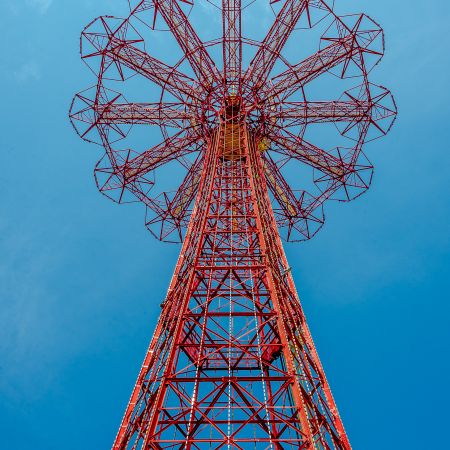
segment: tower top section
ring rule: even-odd
[[[140,200],[146,207],[146,225],[158,239],[181,242],[192,212],[194,197],[200,183],[208,145],[218,129],[223,126],[222,158],[231,160],[238,159],[242,124],[251,133],[258,147],[280,233],[288,242],[310,239],[324,224],[323,205],[328,200],[350,201],[364,193],[371,184],[373,168],[362,150],[366,143],[386,134],[392,127],[397,111],[394,99],[388,90],[369,81],[369,74],[384,55],[384,38],[381,26],[364,14],[338,15],[331,0],[282,0],[270,3],[270,9],[261,7],[261,2],[230,0],[188,3],[175,0],[129,1],[130,13],[124,18],[102,16],[91,22],[82,32],[80,46],[82,58],[98,78],[95,85],[75,96],[70,113],[73,125],[83,139],[100,144],[106,152],[95,168],[96,183],[103,194],[120,203]]]

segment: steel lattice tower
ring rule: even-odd
[[[146,226],[160,239],[184,242],[155,331],[112,449],[282,449],[347,449],[351,448],[308,328],[283,249],[280,233],[289,241],[308,239],[323,225],[323,204],[327,199],[350,200],[367,190],[372,178],[372,166],[361,152],[364,142],[387,133],[396,117],[396,105],[388,89],[368,83],[368,73],[384,53],[384,40],[381,28],[364,14],[338,17],[327,0],[286,0],[274,3],[275,19],[262,42],[242,36],[242,12],[252,4],[234,0],[208,3],[219,11],[222,24],[222,37],[202,42],[190,22],[191,5],[172,0],[132,1],[127,18],[99,17],[82,32],[81,54],[99,78],[95,87],[76,95],[69,115],[78,133],[86,140],[99,142],[107,151],[94,172],[100,191],[117,201],[139,200],[147,206]],[[323,26],[319,51],[292,65],[280,54],[288,39],[300,30],[314,30]],[[160,31],[163,22],[183,52],[182,58],[172,66],[150,55],[144,44],[153,33]],[[328,73],[347,86],[339,100],[309,101],[306,90],[310,83]],[[164,141],[146,150],[129,147],[130,127],[158,124]],[[294,189],[286,177],[290,162],[300,162],[314,169],[314,192]],[[137,77],[159,87],[158,102],[128,102],[123,92]],[[310,128],[335,125],[340,139],[348,143],[327,150],[310,142]],[[173,192],[165,188],[158,192],[155,174],[174,162],[184,170],[184,178]],[[161,177],[163,181],[179,176],[180,169],[171,170]],[[219,54],[222,64],[216,65],[212,56]],[[110,84],[120,85],[120,93]]]

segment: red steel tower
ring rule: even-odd
[[[253,4],[234,0],[204,3],[210,21],[203,22],[208,29],[219,16],[222,24],[221,37],[202,42],[190,22],[196,18],[191,5],[174,0],[132,1],[127,18],[99,17],[82,32],[81,55],[99,77],[96,86],[75,96],[69,116],[81,137],[102,144],[106,152],[94,171],[100,191],[119,202],[137,199],[147,206],[146,226],[161,240],[184,241],[162,312],[112,449],[288,449],[347,449],[351,448],[308,328],[281,242],[280,233],[289,241],[308,239],[324,224],[322,204],[328,199],[350,200],[367,190],[372,178],[372,167],[362,153],[363,143],[388,132],[396,116],[396,106],[388,89],[368,83],[368,71],[378,63],[385,47],[381,28],[365,15],[337,16],[328,0],[285,0],[273,3],[274,21],[262,41],[243,36],[242,13]],[[150,55],[145,46],[166,28],[182,50],[182,58],[170,65]],[[312,37],[321,28],[319,50],[292,65],[281,53],[287,42],[309,32]],[[336,100],[309,101],[308,87],[327,75],[333,80],[312,94],[319,95],[329,86],[342,85],[344,93]],[[137,131],[136,144],[131,144],[131,127],[141,130],[147,125],[159,125],[164,141],[145,150],[146,138]],[[298,172],[291,165],[299,162],[313,169],[313,192],[291,187]],[[335,129],[338,145],[330,149],[311,141],[330,135],[329,124]],[[131,95],[158,94],[155,102],[125,101],[125,90]],[[165,187],[157,191],[158,174],[163,184],[176,180],[183,171],[185,176],[173,192]],[[171,47],[166,32],[162,50],[169,56]],[[153,83],[145,91],[135,81]]]

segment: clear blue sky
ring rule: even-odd
[[[141,206],[117,206],[97,193],[91,173],[101,150],[78,139],[67,120],[67,108],[75,92],[94,83],[78,55],[78,36],[83,26],[100,14],[121,14],[126,0],[1,0],[0,9],[2,30],[0,152],[0,421],[1,450],[96,450],[110,447],[127,402],[164,297],[179,248],[155,241],[144,228]],[[387,38],[387,53],[374,78],[394,91],[401,114],[390,136],[369,146],[367,151],[377,171],[370,193],[350,204],[333,204],[327,207],[327,223],[318,236],[308,243],[285,246],[315,340],[354,449],[375,450],[444,448],[448,439],[450,299],[449,293],[450,45],[450,3],[446,0],[336,1],[338,12],[366,12],[383,25]]]

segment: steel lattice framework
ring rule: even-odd
[[[202,41],[192,25],[195,15],[194,5],[173,0],[129,1],[130,12],[127,18],[101,17],[88,24],[81,36],[81,55],[99,79],[94,87],[75,95],[69,115],[80,137],[101,144],[106,152],[94,171],[99,190],[117,202],[140,200],[147,207],[146,225],[160,240],[184,242],[153,338],[113,446],[114,450],[204,448],[351,449],[303,313],[280,237],[292,242],[311,238],[324,223],[323,204],[328,199],[348,201],[366,192],[372,179],[372,166],[361,151],[365,142],[388,133],[398,112],[388,89],[369,83],[368,74],[384,54],[384,37],[380,26],[365,15],[337,16],[331,2],[319,0],[285,0],[272,3],[275,19],[262,40],[243,36],[243,14],[253,3],[233,0],[202,2],[209,21],[202,22],[208,28],[221,22],[221,36]],[[281,52],[292,42],[300,52],[308,33],[320,41],[319,49],[299,61],[291,64]],[[162,53],[168,58],[181,49],[182,58],[168,65],[145,50],[156,43],[162,34]],[[158,125],[163,140],[147,149],[143,148],[145,125]],[[292,188],[302,162],[301,182],[307,183],[303,168],[313,168],[312,190]],[[329,85],[344,92],[331,100],[310,100],[308,89],[321,98]],[[124,99],[127,90],[133,95],[154,95],[153,101],[131,102]],[[330,135],[331,124],[337,145],[330,148],[316,141]],[[310,87],[327,76],[330,80],[317,90]],[[261,29],[258,16],[252,28]],[[164,186],[175,182],[174,190]]]

